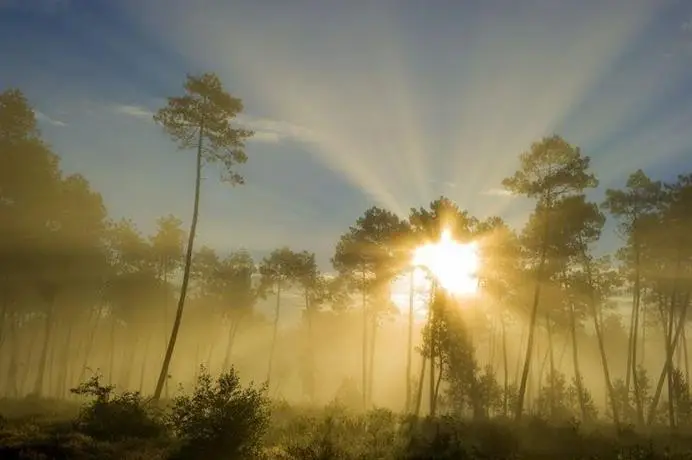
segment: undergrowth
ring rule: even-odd
[[[339,399],[324,408],[292,406],[286,403],[269,403],[265,387],[242,386],[234,369],[214,378],[203,368],[194,386],[189,393],[182,392],[171,401],[155,402],[136,393],[116,391],[113,386],[101,384],[101,376],[96,375],[72,390],[82,403],[36,399],[0,401],[0,459],[116,459],[123,460],[156,459],[185,460],[205,459],[361,460],[484,459],[512,460],[560,459],[675,460],[692,459],[692,432],[681,430],[674,434],[661,430],[644,434],[627,427],[617,431],[610,425],[593,423],[583,426],[574,420],[550,421],[540,417],[528,417],[520,426],[503,418],[472,420],[446,415],[430,418],[405,417],[379,407],[364,413],[351,410]]]

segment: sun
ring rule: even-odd
[[[413,265],[423,267],[430,271],[440,286],[451,294],[460,296],[467,295],[474,295],[478,289],[478,281],[477,274],[480,263],[478,252],[478,246],[476,242],[466,243],[461,243],[452,239],[450,229],[444,229],[438,242],[426,244],[417,248],[414,253],[413,260]]]

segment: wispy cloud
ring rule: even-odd
[[[238,124],[255,132],[252,140],[262,142],[278,142],[284,140],[291,140],[301,142],[310,143],[316,141],[316,136],[314,132],[304,127],[285,121],[275,120],[267,118],[260,118],[247,115],[238,115],[237,120]]]
[[[154,113],[150,110],[145,107],[141,106],[133,105],[122,105],[120,104],[113,107],[114,111],[120,114],[129,116],[141,119],[152,120]]]
[[[255,134],[250,140],[255,142],[276,143],[285,140],[291,140],[301,142],[312,142],[316,139],[314,133],[308,129],[286,121],[275,120],[268,118],[253,117],[253,116],[242,114],[236,118],[235,123],[246,129],[254,130]],[[151,121],[154,114],[153,111],[146,107],[138,105],[118,104],[112,107],[116,113],[144,120]]]
[[[40,122],[46,123],[54,126],[63,127],[67,126],[67,123],[57,119],[53,118],[38,110],[34,110],[35,118]]]
[[[491,188],[483,191],[482,194],[487,196],[506,197],[514,197],[515,195],[511,192],[507,190],[500,188]]]

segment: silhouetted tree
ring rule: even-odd
[[[642,221],[656,212],[661,196],[661,183],[653,181],[640,169],[629,176],[624,190],[606,189],[606,198],[602,206],[607,210],[618,220],[618,230],[620,235],[626,242],[625,246],[619,251],[619,258],[624,262],[628,280],[632,287],[632,310],[629,333],[629,338],[625,384],[625,391],[629,393],[631,377],[634,387],[635,395],[640,394],[637,378],[637,358],[638,332],[640,324],[641,301],[642,293],[641,278],[642,274],[641,259],[643,230]],[[640,397],[634,396],[638,423],[641,427],[644,422],[644,411]]]
[[[543,234],[538,245],[538,251],[531,253],[528,262],[536,269],[536,280],[530,318],[527,348],[519,389],[518,402],[515,418],[519,420],[522,416],[525,392],[530,366],[542,283],[544,283],[547,253],[549,244],[549,237],[552,220],[551,211],[556,201],[562,197],[581,192],[585,189],[597,186],[597,179],[588,171],[590,158],[582,155],[580,149],[572,146],[555,134],[531,145],[530,150],[520,155],[520,168],[514,175],[503,180],[503,186],[510,192],[536,199],[536,213],[543,214]]]
[[[243,110],[243,105],[241,100],[232,96],[225,91],[219,78],[213,74],[204,74],[200,76],[188,76],[184,86],[185,96],[167,98],[169,103],[154,116],[154,120],[161,125],[181,149],[196,149],[196,174],[193,213],[189,232],[181,290],[172,332],[154,395],[155,400],[160,398],[167,375],[181,321],[189,279],[197,223],[198,219],[202,168],[204,163],[220,163],[223,168],[222,178],[232,184],[241,184],[245,181],[235,170],[236,165],[245,163],[247,159],[244,149],[245,140],[252,136],[253,132],[231,126],[229,122]]]
[[[349,285],[355,290],[360,291],[363,320],[362,351],[362,384],[363,406],[367,408],[371,394],[372,369],[368,370],[369,364],[373,362],[376,325],[381,310],[377,307],[389,306],[389,285],[394,278],[406,265],[410,256],[405,251],[409,228],[407,223],[391,212],[377,207],[370,207],[339,240],[332,261],[333,266],[342,277],[349,280]],[[368,333],[369,328],[373,329]]]

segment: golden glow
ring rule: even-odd
[[[413,315],[416,321],[424,321],[426,317],[431,286],[432,283],[427,272],[423,268],[415,267],[412,272],[407,272],[403,273],[394,279],[391,284],[391,299],[394,304],[402,314],[408,315],[411,307],[411,300],[413,300]]]
[[[479,267],[478,245],[474,242],[464,244],[453,240],[449,229],[444,229],[439,242],[425,244],[414,251],[413,265],[426,267],[433,275],[442,288],[455,295],[470,295],[475,294],[478,288],[477,272]]]

